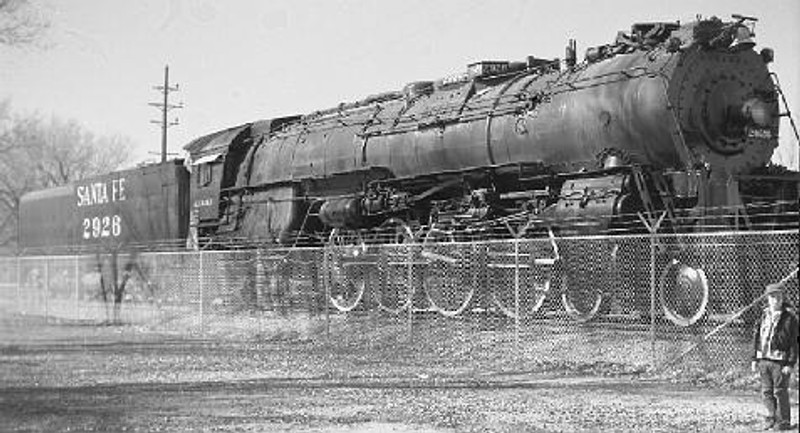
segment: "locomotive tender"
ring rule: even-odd
[[[775,56],[770,48],[754,51],[754,18],[733,15],[735,20],[701,19],[689,23],[665,22],[634,24],[628,33],[620,32],[612,43],[587,49],[584,60],[578,62],[574,41],[570,41],[564,60],[529,57],[523,62],[483,61],[470,64],[465,72],[433,81],[412,82],[403,88],[308,114],[251,122],[201,137],[184,146],[189,155],[183,166],[177,161],[132,170],[28,195],[20,203],[20,246],[24,248],[63,245],[118,246],[198,236],[216,242],[243,240],[296,245],[301,234],[322,242],[344,232],[385,228],[411,240],[419,227],[475,228],[515,215],[553,230],[590,234],[624,226],[636,214],[652,227],[661,212],[674,230],[692,224],[690,216],[743,211],[737,178],[765,169],[778,143],[781,92],[767,66]]]
[[[21,198],[19,216],[19,238],[20,248],[49,251],[54,247],[58,249],[80,247],[88,248],[99,247],[110,250],[129,245],[155,244],[166,240],[185,238],[188,230],[189,176],[182,164],[176,161],[119,171],[54,188],[31,192]]]

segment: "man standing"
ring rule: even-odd
[[[764,430],[789,430],[791,425],[788,386],[792,368],[798,359],[798,318],[789,304],[784,301],[784,284],[769,284],[764,291],[768,302],[762,314],[761,319],[754,332],[754,346],[751,370],[760,374],[761,389],[763,401],[768,413]]]

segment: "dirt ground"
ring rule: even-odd
[[[377,342],[369,349],[307,338],[191,338],[174,334],[138,333],[124,327],[69,326],[7,316],[0,318],[0,431],[168,431],[317,432],[321,433],[410,432],[685,432],[689,431],[746,432],[759,430],[762,410],[754,387],[725,388],[694,385],[641,374],[589,374],[570,369],[528,369],[513,363],[503,369],[494,364],[471,365],[470,361],[438,362],[436,357],[407,352],[400,346]],[[795,424],[798,416],[797,390],[792,391],[792,411]]]

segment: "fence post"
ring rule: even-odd
[[[407,258],[408,266],[407,266],[409,290],[409,298],[407,320],[407,339],[410,343],[413,337],[412,333],[413,331],[412,326],[414,302],[415,293],[414,286],[415,284],[413,272],[414,266],[413,262],[414,257],[413,255],[414,251],[413,250],[415,243],[414,241],[407,246]]]
[[[651,354],[654,366],[656,362],[656,331],[655,327],[656,305],[656,279],[655,275],[656,271],[656,234],[667,213],[665,210],[657,219],[649,221],[640,212],[636,214],[649,232],[650,244],[650,323],[651,345]]]
[[[323,263],[322,270],[322,282],[325,295],[324,299],[325,311],[326,333],[326,339],[329,344],[330,342],[330,292],[330,286],[329,263],[328,252],[324,249],[327,247],[322,246],[319,251],[321,251],[323,255],[322,262]]]
[[[24,309],[20,294],[21,292],[21,258],[18,254],[16,262],[16,295],[17,313],[21,313],[24,314]]]
[[[514,243],[514,248],[515,270],[514,276],[515,280],[514,284],[515,290],[515,345],[517,353],[520,354],[520,323],[521,319],[520,308],[520,273],[519,250],[519,236],[515,234]]]
[[[80,273],[79,262],[80,256],[75,254],[74,259],[74,273],[75,277],[74,292],[74,311],[73,313],[76,319],[81,319],[80,310]]]
[[[204,253],[201,249],[198,254],[199,254],[199,285],[198,283],[199,291],[199,305],[200,327],[200,333],[203,334],[204,332],[204,267]]]
[[[656,246],[655,231],[651,231],[650,236],[650,324],[651,350],[654,366],[656,359],[656,331],[655,327],[656,295],[656,279],[655,275],[656,271],[656,262],[655,258],[656,252]]]
[[[42,290],[43,290],[44,302],[44,316],[46,324],[49,320],[49,299],[50,293],[49,262],[50,262],[49,257],[45,256],[45,263],[44,282]]]

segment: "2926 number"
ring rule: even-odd
[[[84,239],[93,239],[109,237],[117,237],[121,234],[122,224],[121,217],[118,215],[104,216],[97,216],[90,218],[84,218],[82,223]]]

